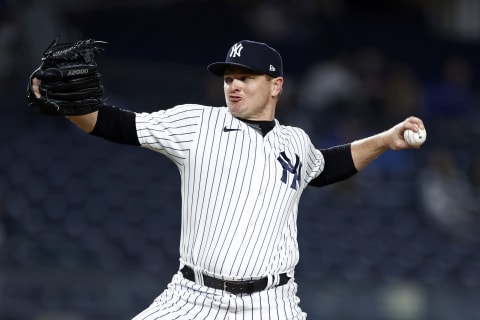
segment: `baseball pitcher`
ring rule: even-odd
[[[307,315],[300,309],[295,278],[295,267],[299,260],[296,220],[301,193],[309,186],[320,187],[351,177],[388,149],[395,150],[420,147],[409,145],[404,138],[405,130],[419,131],[425,128],[421,119],[412,116],[381,133],[345,144],[324,149],[317,148],[302,129],[281,124],[275,117],[275,111],[284,83],[282,58],[276,50],[264,43],[246,40],[237,42],[230,47],[224,61],[212,63],[206,69],[223,79],[225,106],[214,107],[197,104],[183,104],[149,113],[134,112],[104,103],[102,83],[95,59],[106,43],[100,41],[84,40],[73,44],[59,44],[55,42],[45,51],[42,63],[29,79],[27,94],[29,104],[45,114],[65,116],[87,133],[118,143],[145,147],[166,156],[175,163],[180,173],[182,201],[178,271],[152,304],[136,316],[134,320],[173,319],[241,319],[245,320],[306,319]]]

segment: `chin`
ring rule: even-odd
[[[237,117],[241,117],[242,112],[242,108],[241,110],[240,106],[233,105],[232,107],[232,105],[228,105],[228,108],[231,113],[235,116]]]

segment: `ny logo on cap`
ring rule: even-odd
[[[240,57],[241,56],[241,52],[243,48],[242,44],[241,43],[237,43],[233,45],[231,49],[230,56],[232,58],[236,57]]]

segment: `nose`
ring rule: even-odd
[[[230,84],[230,89],[233,91],[235,91],[239,89],[241,84],[241,81],[237,79],[233,79]]]

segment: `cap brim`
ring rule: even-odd
[[[223,77],[225,70],[228,66],[235,66],[240,67],[257,72],[262,74],[263,72],[253,69],[247,65],[234,63],[219,62],[215,62],[207,66],[207,70],[211,73],[217,76],[221,76]]]

